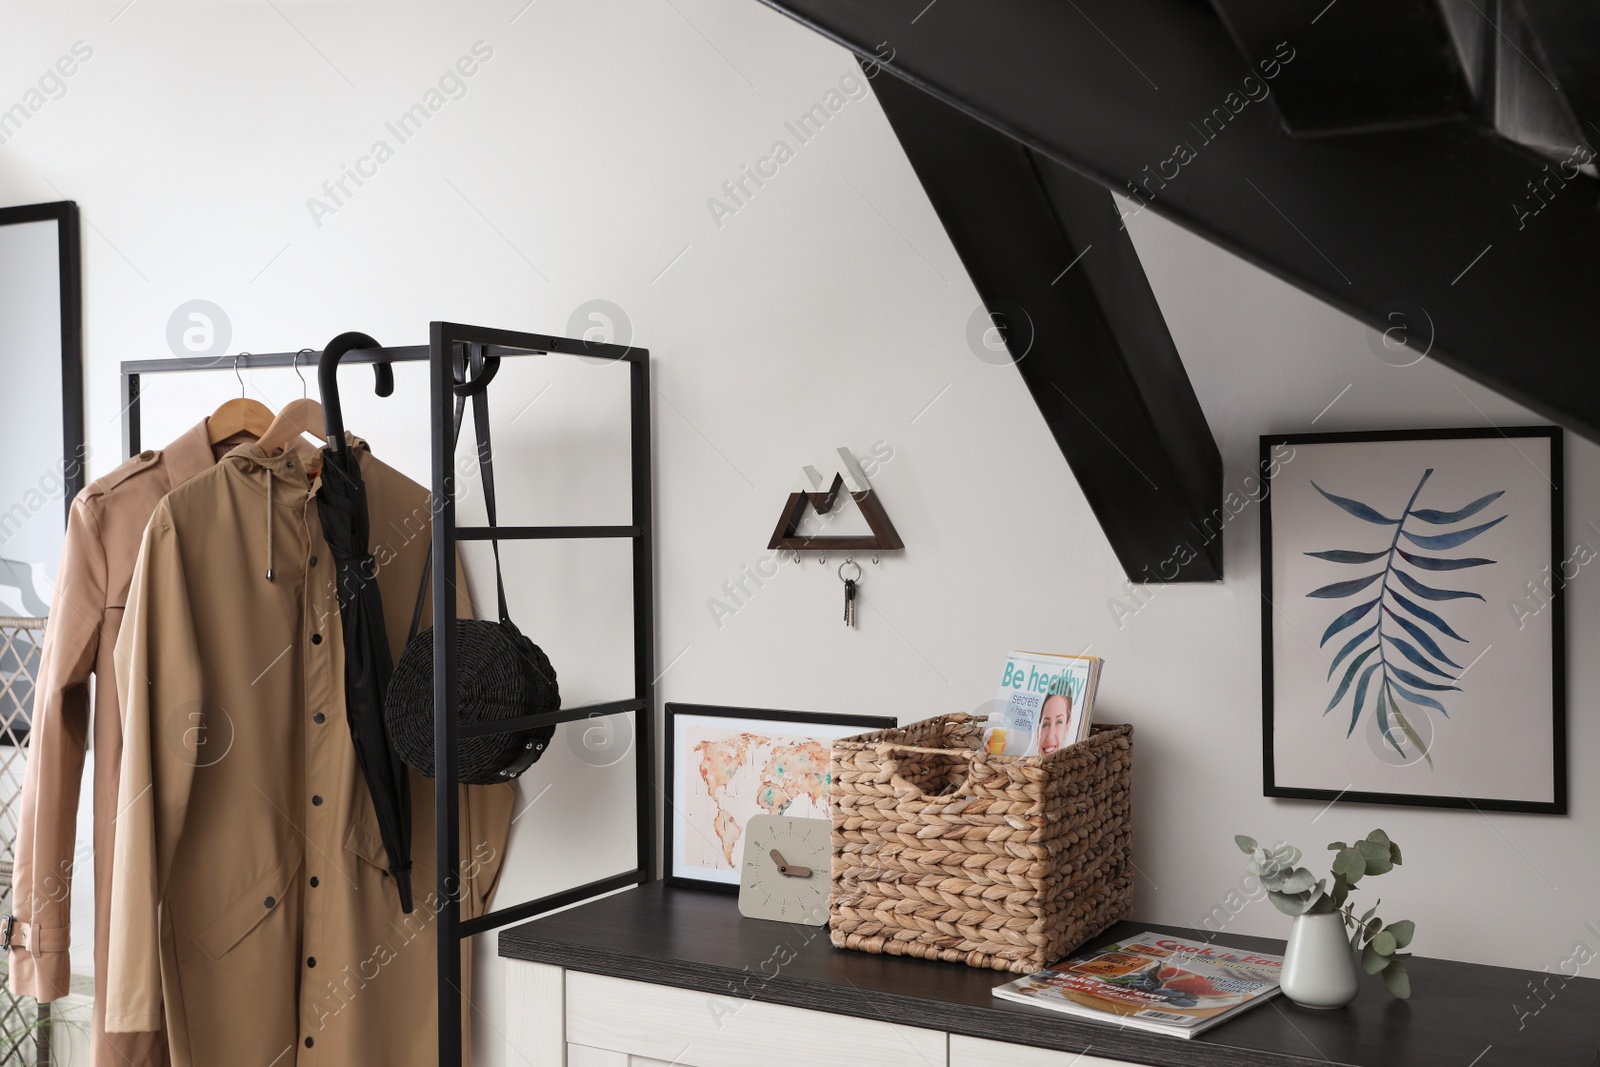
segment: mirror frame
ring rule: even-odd
[[[86,470],[81,268],[79,211],[75,201],[59,201],[0,208],[0,226],[49,220],[57,223],[58,248],[62,402],[64,504],[63,519],[65,523],[73,501],[84,485]]]

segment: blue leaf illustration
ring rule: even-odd
[[[1397,548],[1398,553],[1408,562],[1424,570],[1437,571],[1448,571],[1494,564],[1495,560],[1479,557],[1457,558],[1445,558],[1417,555]]]
[[[1389,665],[1388,670],[1398,679],[1415,688],[1434,692],[1451,691],[1460,691],[1459,687],[1432,682],[1397,666]]]
[[[1352,734],[1360,715],[1364,702],[1369,682],[1373,674],[1382,664],[1374,663],[1366,669],[1358,683],[1353,705],[1352,717],[1347,732],[1347,738]]]
[[[1319,643],[1319,647],[1326,645],[1327,641],[1333,636],[1361,619],[1377,605],[1379,600],[1375,599],[1345,611],[1333,621],[1325,631]]]
[[[1418,667],[1454,681],[1456,678],[1434,664],[1409,642],[1391,635],[1384,635],[1385,639],[1395,646],[1406,658]]]
[[[1383,550],[1371,552],[1365,552],[1346,550],[1328,550],[1330,551],[1304,552],[1305,555],[1333,562],[1350,564],[1370,562],[1386,557],[1389,553]]]
[[[1476,537],[1504,520],[1506,515],[1484,524],[1451,533],[1436,535],[1416,535],[1403,530],[1401,534],[1418,547],[1430,550],[1443,550],[1457,547]]]
[[[1475,514],[1504,494],[1504,490],[1491,493],[1476,500],[1459,510],[1448,513],[1430,509],[1411,510],[1410,514],[1426,522],[1434,524],[1448,524],[1463,520]]]
[[[1373,525],[1393,527],[1391,540],[1385,550],[1334,549],[1302,553],[1325,562],[1355,565],[1384,562],[1381,572],[1321,586],[1304,595],[1329,600],[1353,597],[1381,580],[1376,600],[1345,609],[1327,626],[1319,647],[1325,647],[1334,636],[1353,629],[1378,606],[1377,620],[1353,636],[1346,636],[1328,668],[1327,681],[1337,672],[1342,673],[1324,715],[1335,709],[1354,686],[1347,737],[1352,736],[1373,689],[1376,724],[1388,744],[1404,759],[1412,749],[1434,767],[1427,744],[1409,723],[1400,703],[1449,714],[1435,694],[1459,691],[1460,673],[1451,674],[1444,665],[1461,672],[1465,669],[1445,654],[1431,630],[1464,644],[1469,643],[1440,615],[1403,594],[1402,589],[1422,602],[1449,602],[1466,599],[1487,600],[1477,592],[1436,587],[1417,577],[1494,565],[1495,560],[1478,556],[1457,557],[1425,553],[1454,550],[1507,519],[1507,514],[1467,529],[1424,535],[1407,528],[1414,520],[1440,527],[1468,520],[1504,496],[1504,490],[1489,493],[1454,511],[1418,508],[1418,500],[1435,471],[1430,467],[1423,471],[1398,518],[1390,518],[1364,502],[1328,492],[1313,482],[1316,492],[1351,516]],[[1401,540],[1425,552],[1406,551]],[[1417,573],[1400,568],[1402,560]]]
[[[1404,750],[1391,734],[1388,718],[1387,704],[1385,700],[1387,685],[1382,685],[1379,691],[1377,711],[1378,723],[1381,732],[1384,737],[1402,758],[1406,757]]]
[[[1435,658],[1448,665],[1463,670],[1461,665],[1455,662],[1445,655],[1436,641],[1423,629],[1404,617],[1396,613],[1385,604],[1383,611],[1413,637],[1422,648]]]
[[[1369,506],[1358,501],[1329,493],[1312,481],[1312,485],[1321,495],[1353,516],[1371,523],[1385,525],[1397,525],[1401,520],[1388,518]]]
[[[1354,637],[1342,648],[1331,663],[1325,680],[1330,679],[1333,672],[1341,662],[1363,642],[1375,633],[1378,628],[1376,623]]]
[[[1383,576],[1381,571],[1361,578],[1338,582],[1321,587],[1306,594],[1309,598],[1341,598],[1352,595],[1366,588]]]
[[[1352,680],[1362,665],[1374,652],[1378,651],[1379,646],[1375,644],[1353,660],[1352,660],[1335,693],[1324,712],[1324,716],[1338,705],[1349,688]],[[1374,663],[1374,667],[1379,665]]]
[[[1420,706],[1431,708],[1439,711],[1448,717],[1448,713],[1444,706],[1435,699],[1410,692],[1398,684],[1391,683],[1392,690],[1398,693],[1409,701]]]
[[[1483,601],[1484,597],[1474,592],[1438,589],[1421,583],[1402,570],[1397,569],[1392,572],[1414,594],[1431,601],[1439,601],[1468,598],[1474,598]]]
[[[1440,616],[1418,605],[1407,599],[1395,590],[1391,588],[1386,591],[1399,605],[1408,611],[1416,618],[1433,626],[1442,633],[1458,641],[1466,643],[1466,639],[1457,634]]]

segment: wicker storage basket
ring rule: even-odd
[[[869,952],[908,955],[1024,974],[1043,969],[1128,914],[1132,896],[1131,827],[1131,725],[1100,725],[1083,741],[1045,757],[992,757],[982,750],[983,721],[966,714],[952,714],[832,742],[833,859],[830,928],[833,945]]]

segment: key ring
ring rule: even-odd
[[[861,578],[863,572],[860,564],[851,559],[847,559],[844,563],[841,563],[838,569],[838,575],[842,581],[850,582],[857,581]],[[853,577],[845,578],[844,571],[846,567],[855,567],[855,573]]]

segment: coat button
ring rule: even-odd
[[[142,461],[148,462],[155,457],[155,452],[152,450],[145,450],[140,453],[139,458]]]
[[[264,906],[269,909],[275,906],[276,901],[274,897],[269,896],[264,899]]]
[[[321,712],[313,713],[313,722],[317,724],[323,724],[326,718],[325,714]]]
[[[314,1037],[308,1036],[304,1039],[304,1043],[307,1048],[314,1047]]]
[[[321,806],[323,802],[323,799],[321,795],[313,795],[312,802],[314,806]]]
[[[320,645],[323,639],[321,634],[313,634],[311,638],[312,645]]]
[[[307,968],[314,968],[317,962],[315,957],[307,957]]]
[[[309,560],[309,565],[313,567],[317,565],[318,561],[318,556],[312,555]]]
[[[316,876],[312,876],[309,880],[309,885],[314,888],[320,884],[320,879]]]

